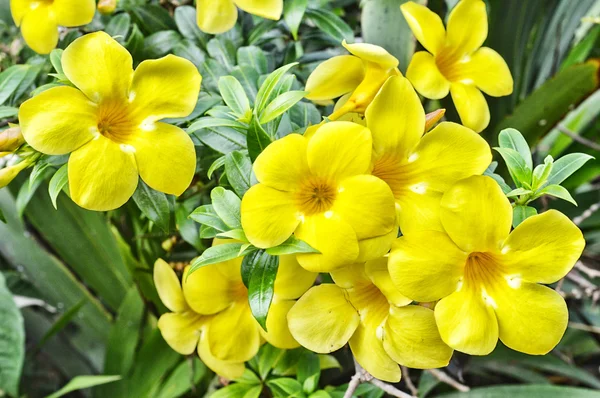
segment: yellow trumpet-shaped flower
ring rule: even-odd
[[[567,274],[583,251],[585,243],[581,232],[567,217],[553,209],[527,219],[511,232],[512,210],[510,203],[494,180],[484,176],[473,176],[459,182],[444,194],[440,215],[445,232],[425,231],[405,234],[395,242],[390,256],[389,267],[393,282],[403,294],[417,301],[426,302],[440,300],[435,307],[435,317],[442,339],[452,348],[473,355],[486,355],[496,347],[498,338],[508,347],[528,354],[539,355],[547,353],[557,345],[565,331],[568,320],[568,310],[563,298],[553,290],[540,284],[554,283]]]
[[[85,25],[92,21],[95,11],[96,5],[94,0],[10,0],[10,4],[12,16],[15,23],[20,28],[24,39],[28,46],[38,53],[43,54],[49,54],[56,46],[59,39],[59,26],[69,27],[73,27]]]
[[[372,140],[370,131],[363,126],[349,122],[330,122],[319,127],[310,140],[298,134],[291,134],[270,144],[259,156],[254,163],[254,170],[259,184],[255,185],[244,195],[241,205],[241,215],[242,225],[249,241],[257,247],[266,248],[282,244],[293,232],[321,253],[298,254],[298,260],[303,267],[314,272],[326,272],[355,262],[369,252],[369,257],[380,257],[388,251],[396,232],[393,195],[389,187],[380,179],[369,174],[371,159]]]
[[[311,288],[292,308],[288,314],[288,322],[291,333],[304,347],[319,353],[327,353],[337,350],[349,342],[353,354],[359,364],[376,378],[395,383],[401,379],[400,364],[414,368],[433,368],[447,366],[453,351],[441,339],[435,323],[434,312],[430,309],[415,305],[408,305],[412,301],[400,294],[393,285],[387,267],[387,258],[381,258],[361,264],[355,264],[331,274],[336,284],[324,284]]]
[[[122,206],[134,193],[140,176],[152,189],[179,196],[190,184],[195,171],[196,157],[193,142],[183,129],[158,121],[165,118],[185,117],[193,111],[199,94],[201,77],[196,68],[190,61],[172,55],[156,60],[143,61],[134,72],[131,57],[128,51],[103,31],[86,35],[74,41],[63,53],[62,62],[65,75],[76,87],[64,86],[49,89],[22,104],[19,113],[20,126],[26,141],[35,149],[45,154],[58,155],[71,153],[68,164],[68,175],[71,197],[80,206],[93,210],[110,210]]]
[[[197,0],[197,23],[200,29],[205,32],[211,34],[218,34],[223,33],[233,28],[237,20],[238,11],[238,7],[244,11],[254,15],[273,20],[279,20],[283,10],[283,0]]]
[[[385,181],[391,188],[395,198],[399,224],[403,234],[418,229],[433,229],[442,230],[439,218],[440,201],[444,192],[460,179],[483,173],[492,160],[491,150],[485,140],[471,130],[458,124],[443,122],[424,135],[426,124],[425,113],[417,95],[407,79],[399,76],[389,78],[366,111],[366,121],[373,137],[372,174]]]
[[[310,93],[305,97],[314,101],[330,100],[343,96],[340,101],[340,105],[328,119],[336,120],[348,113],[363,113],[389,76],[401,75],[397,67],[399,61],[380,46],[364,43],[347,44],[344,40],[343,45],[352,55],[343,55],[334,57],[320,64],[310,75],[306,84],[306,90]]]
[[[421,95],[431,99],[442,99],[450,93],[463,124],[479,133],[488,126],[490,118],[489,108],[482,92],[495,97],[510,95],[513,90],[513,80],[509,69],[503,58],[495,51],[487,47],[482,47],[488,33],[488,20],[484,0],[461,0],[450,13],[446,30],[439,16],[424,6],[411,2],[401,5],[401,9],[410,27],[417,39],[427,51],[417,52],[412,59],[406,73],[407,77]]]

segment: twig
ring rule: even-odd
[[[597,270],[589,267],[584,264],[580,261],[576,261],[575,268],[580,271],[587,275],[588,277],[593,278],[600,277],[600,270]]]
[[[569,129],[565,126],[559,123],[556,127],[560,132],[568,136],[579,143],[597,151],[600,151],[600,144],[598,144],[577,134]]]
[[[460,383],[441,370],[435,369],[430,369],[429,372],[440,381],[453,387],[457,390],[462,392],[466,392],[470,391],[470,387]]]
[[[355,365],[356,373],[352,377],[343,398],[351,398],[360,384],[364,382],[368,382],[381,389],[389,395],[401,398],[417,398],[414,396],[406,393],[387,383],[375,378],[364,369],[355,360]]]
[[[404,380],[407,387],[413,395],[417,396],[418,394],[418,390],[411,380],[408,367],[402,366],[401,367],[402,374],[403,376],[403,380]]]
[[[572,322],[568,322],[568,327],[580,330],[597,334],[600,334],[600,327],[592,326],[584,324]]]
[[[600,202],[597,202],[584,211],[580,216],[574,218],[573,221],[575,225],[579,225],[584,221],[590,217],[597,211],[600,209]]]
[[[600,298],[600,288],[593,283],[582,276],[575,270],[571,270],[565,277],[570,280],[576,284],[583,289],[583,293],[592,298],[593,303],[596,303]],[[575,293],[575,289],[574,291],[571,293]],[[581,298],[576,296],[575,294],[576,298]]]

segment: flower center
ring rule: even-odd
[[[492,297],[499,291],[504,288],[507,284],[511,284],[512,278],[508,278],[505,270],[501,262],[497,259],[495,255],[491,253],[479,252],[474,252],[469,255],[466,262],[463,282],[466,288],[480,290],[484,300],[494,306],[496,305]]]
[[[297,194],[296,199],[301,212],[306,215],[311,215],[328,211],[332,206],[337,195],[336,186],[330,182],[318,179],[309,179],[303,183]]]
[[[391,189],[395,198],[398,199],[403,196],[407,189],[412,190],[417,193],[424,193],[421,184],[415,183],[415,176],[409,164],[413,162],[411,158],[403,161],[398,157],[394,155],[384,155],[377,159],[374,163],[372,174],[377,177],[386,182]]]
[[[98,107],[98,112],[97,127],[100,134],[116,142],[123,143],[125,142],[127,137],[132,134],[139,125],[139,123],[136,123],[132,113],[127,105],[126,105],[121,102],[109,102],[105,103],[101,103]]]

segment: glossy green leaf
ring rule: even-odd
[[[306,351],[301,356],[297,366],[297,379],[303,386],[303,391],[308,394],[312,393],[318,386],[321,370],[319,357],[314,353]]]
[[[13,299],[11,292],[7,288],[4,276],[0,272],[0,370],[0,391],[4,391],[13,396],[18,396],[19,383],[24,360],[25,348],[25,333],[23,319],[22,315]]]
[[[273,101],[269,103],[261,114],[259,120],[261,124],[265,124],[273,120],[281,115],[297,103],[304,98],[304,96],[309,92],[303,91],[289,91],[283,93],[276,97]]]
[[[201,256],[197,257],[191,264],[191,267],[188,276],[200,267],[233,259],[240,256],[243,244],[241,243],[226,243],[219,245],[210,247],[203,252]]]
[[[247,142],[247,146],[249,155],[252,161],[255,161],[258,156],[273,140],[261,125],[256,116],[254,116],[251,122],[246,136]]]
[[[255,112],[260,115],[267,105],[272,93],[274,92],[280,81],[289,70],[298,63],[292,63],[283,66],[271,73],[265,80],[261,86],[258,92],[255,103]]]
[[[508,128],[503,130],[499,133],[498,140],[501,148],[509,148],[514,150],[518,152],[525,161],[525,163],[529,169],[533,169],[533,163],[530,149],[528,144],[521,133],[517,130],[512,128]]]
[[[237,194],[241,197],[247,192],[251,185],[252,164],[248,155],[239,151],[233,151],[225,156],[224,165],[225,163],[225,170],[227,177],[229,183]]]
[[[223,37],[217,37],[210,40],[207,45],[207,51],[211,57],[217,61],[226,71],[231,71],[231,70],[235,64],[236,56],[235,47],[233,43],[229,40]]]
[[[147,5],[132,7],[129,12],[134,21],[139,27],[144,34],[149,35],[156,32],[163,31],[173,30],[177,29],[177,26],[167,10],[159,5],[153,4],[147,4]]]
[[[220,187],[216,187],[211,192],[211,197],[213,209],[230,229],[241,228],[241,212],[240,214],[241,201],[239,197],[233,192]]]
[[[180,363],[164,382],[156,398],[168,398],[179,397],[183,395],[187,392],[193,389],[208,372],[207,367],[200,361],[198,357],[194,357]]]
[[[305,396],[302,389],[302,385],[296,380],[291,378],[277,378],[267,382],[267,386],[271,389],[275,397],[279,398],[292,397],[296,398],[300,398]]]
[[[112,17],[108,24],[107,24],[105,28],[105,32],[107,33],[121,44],[124,44],[128,34],[131,27],[131,16],[127,13],[121,13]],[[63,73],[60,70],[59,73]]]
[[[86,304],[87,300],[85,297],[81,301],[70,308],[59,317],[46,332],[42,338],[37,342],[36,349],[42,348],[47,341],[58,333],[66,327],[74,318],[78,314],[82,307]]]
[[[54,208],[57,209],[57,198],[61,191],[67,186],[68,182],[68,165],[64,164],[53,176],[50,181],[48,190],[51,201]]]
[[[155,190],[151,188],[140,179],[138,186],[133,195],[133,200],[144,215],[162,230],[163,232],[168,233],[170,229],[170,206],[167,197],[164,193]]]
[[[65,395],[71,392],[83,389],[87,389],[104,384],[111,383],[120,380],[122,377],[119,375],[91,375],[89,376],[78,376],[74,378],[62,388],[58,391],[46,397],[47,398],[57,398]]]
[[[166,55],[181,41],[181,37],[179,33],[173,30],[166,31],[160,31],[152,34],[144,39],[144,53],[147,58],[159,58]]]
[[[544,159],[544,163],[536,166],[533,172],[533,176],[532,185],[533,189],[539,189],[546,181],[549,175],[552,170],[554,159],[549,155]]]
[[[284,19],[287,24],[294,39],[294,40],[298,40],[298,30],[305,12],[308,4],[308,0],[289,0],[284,3]]]
[[[512,224],[514,229],[526,219],[532,216],[537,214],[537,210],[535,208],[528,206],[517,205],[513,207],[513,220]]]
[[[28,70],[32,67],[29,65],[14,65],[0,73],[0,105],[7,103],[7,101],[15,92],[26,77]]]
[[[225,154],[237,150],[246,149],[246,143],[247,137],[241,132],[234,128],[228,127],[211,127],[198,130],[194,134],[202,143],[220,153]]]
[[[219,90],[224,101],[238,118],[243,117],[250,109],[250,105],[249,100],[240,82],[234,76],[224,76],[219,79]]]
[[[593,159],[593,157],[589,155],[581,153],[571,153],[560,158],[555,161],[547,180],[548,185],[560,184],[584,165],[589,160]]]
[[[203,205],[194,210],[189,216],[189,218],[203,225],[209,226],[220,232],[229,230],[229,228],[223,221],[219,216],[214,209],[213,205]]]
[[[340,43],[344,40],[348,42],[354,42],[354,33],[348,24],[342,19],[329,10],[321,8],[317,9],[310,8],[306,10],[306,16],[323,32],[331,37],[335,42]]]
[[[292,235],[284,242],[281,245],[267,249],[266,250],[268,254],[275,255],[281,255],[303,253],[320,253],[319,251],[313,248],[307,243],[299,239]]]
[[[577,204],[567,189],[559,185],[555,184],[553,185],[549,185],[543,188],[539,193],[541,195],[548,195],[565,200],[577,206]]]
[[[279,263],[279,257],[270,255],[261,249],[252,256],[251,273],[248,282],[248,298],[251,310],[254,317],[264,330],[267,330],[266,321],[268,313],[274,294],[274,285]]]
[[[180,33],[186,38],[191,39],[205,46],[208,41],[209,35],[201,31],[198,26],[196,19],[196,10],[194,7],[187,5],[176,7],[174,14],[174,19]]]
[[[247,46],[245,47],[240,47],[237,51],[237,59],[238,65],[243,66],[248,66],[255,70],[259,75],[263,75],[268,73],[268,61],[266,56],[263,50],[256,46]]]
[[[527,165],[525,160],[516,150],[509,148],[494,148],[503,158],[507,166],[512,179],[519,188],[524,184],[531,185],[532,171]]]

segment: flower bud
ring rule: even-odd
[[[0,152],[11,152],[15,150],[25,142],[23,136],[19,127],[15,126],[0,132]]]
[[[116,8],[118,0],[100,0],[98,3],[97,8],[98,12],[104,15],[109,15],[113,14]]]
[[[8,185],[22,170],[28,166],[28,164],[25,160],[15,165],[0,169],[0,189]]]
[[[444,115],[446,110],[444,109],[439,109],[437,110],[426,114],[425,131],[426,133],[430,130],[441,120]]]

